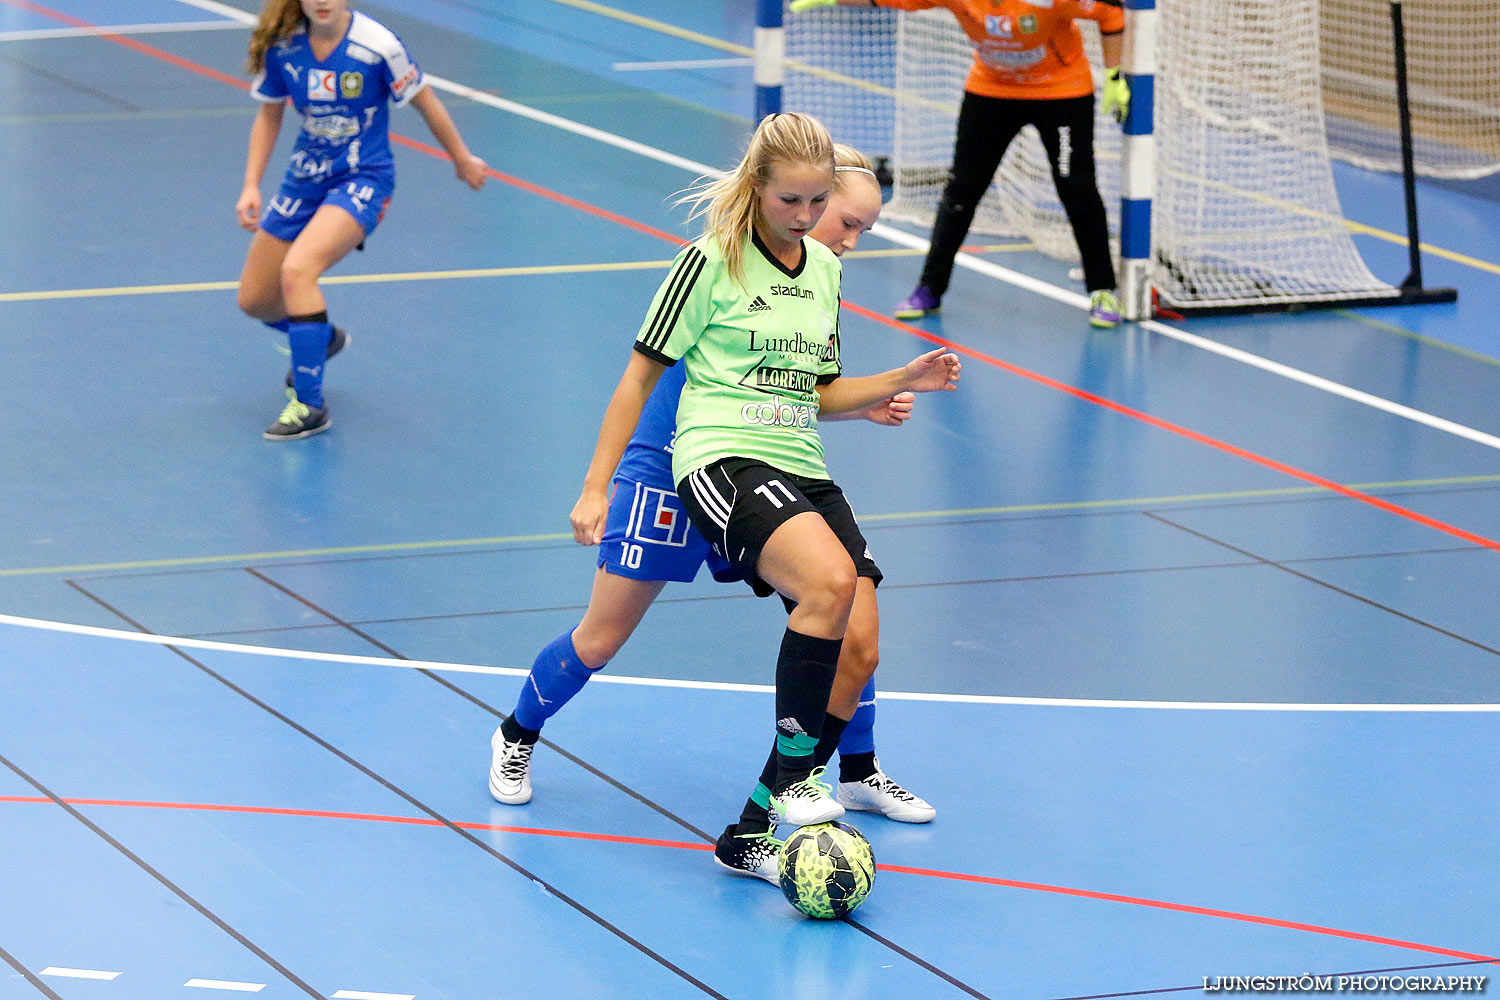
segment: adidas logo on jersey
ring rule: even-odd
[[[747,311],[751,312],[766,311],[772,308],[761,296],[757,295],[749,306]]]

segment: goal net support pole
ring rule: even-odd
[[[785,42],[783,0],[756,0],[756,25],[754,37],[753,69],[755,89],[755,122],[759,122],[767,115],[781,112],[785,74]]]
[[[1151,317],[1151,218],[1153,189],[1155,182],[1155,151],[1153,125],[1157,13],[1154,0],[1125,0],[1125,31],[1122,71],[1131,93],[1128,115],[1123,125],[1120,178],[1121,191],[1119,284],[1123,319],[1135,321]]]

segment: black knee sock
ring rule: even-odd
[[[818,638],[800,633],[788,628],[784,635],[776,672],[776,743],[778,771],[773,790],[790,780],[799,780],[812,770],[814,752],[820,738],[843,640]]]
[[[836,751],[845,728],[849,721],[828,713],[824,719],[822,731],[816,748],[814,752],[814,767],[823,767],[827,765]]]
[[[770,828],[769,815],[769,804],[770,790],[776,780],[777,766],[777,750],[773,744],[757,786],[751,797],[747,799],[736,827],[736,833],[741,834],[764,832]]]

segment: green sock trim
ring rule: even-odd
[[[812,756],[819,740],[804,733],[800,733],[789,736],[778,733],[776,740],[777,752],[789,757],[799,757]]]
[[[758,783],[751,797],[752,802],[764,809],[769,809],[770,806],[771,794],[770,790],[763,784]]]

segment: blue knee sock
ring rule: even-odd
[[[873,753],[875,744],[873,734],[876,706],[875,686],[872,678],[862,691],[857,709],[845,728],[838,746],[840,757],[853,754]]]
[[[298,400],[309,407],[323,407],[322,382],[327,349],[333,334],[333,327],[327,320],[326,312],[304,316],[290,317],[288,321],[288,336],[291,349],[294,387]]]
[[[583,688],[594,672],[581,662],[572,641],[572,628],[549,643],[537,656],[527,678],[513,714],[516,723],[527,730],[540,730],[546,721]]]
[[[263,321],[265,325],[283,334],[288,334],[291,321],[288,317],[274,321]]]

